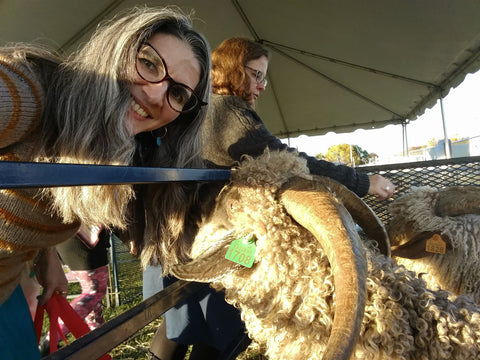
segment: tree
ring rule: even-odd
[[[368,155],[369,161],[367,162],[372,163],[376,163],[376,160],[377,162],[379,156],[375,153],[369,153],[369,157]]]
[[[317,158],[326,160],[332,162],[338,163],[342,163],[347,165],[352,166],[363,164],[367,164],[369,161],[369,153],[357,145],[343,144],[337,144],[339,145],[334,145],[329,148],[326,154],[321,154],[317,155]]]
[[[433,139],[428,140],[427,145],[428,143],[428,147],[435,147],[436,143],[437,145],[437,140],[435,138],[431,138]]]

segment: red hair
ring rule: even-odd
[[[238,96],[246,100],[250,98],[249,80],[245,70],[245,65],[249,62],[264,56],[269,59],[269,51],[259,43],[246,38],[230,38],[222,42],[212,53],[212,92],[216,94],[227,95],[233,95]]]

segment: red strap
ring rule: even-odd
[[[36,332],[37,338],[37,342],[40,342],[40,339],[42,331],[43,326],[44,312],[45,308],[42,304],[42,306],[38,305],[36,311],[35,315],[34,324]]]
[[[54,294],[47,303],[46,305],[38,306],[36,313],[34,322],[38,340],[40,339],[43,322],[44,310],[46,311],[50,319],[50,353],[51,353],[57,350],[57,344],[59,340],[60,335],[67,344],[68,343],[62,331],[58,322],[59,318],[63,319],[64,324],[77,339],[91,331],[85,322],[71,306],[67,300],[62,295]],[[103,360],[109,360],[111,359],[110,355],[106,354],[99,359]]]
[[[50,319],[50,353],[56,351],[58,342],[62,338],[68,345],[68,343],[60,327],[59,318],[63,319],[65,325],[76,338],[80,337],[89,332],[89,328],[70,305],[65,298],[55,293],[46,304],[46,310]],[[81,332],[79,332],[77,326],[71,327],[72,323],[77,319],[77,324],[83,323],[84,326]],[[72,316],[68,309],[71,309],[78,317],[78,319]]]

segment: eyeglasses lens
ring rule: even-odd
[[[196,107],[197,103],[195,95],[194,97],[192,91],[181,84],[171,82],[168,91],[168,101],[171,107],[175,110],[179,112],[184,112],[189,111]]]
[[[256,75],[256,79],[257,83],[262,84],[266,87],[267,85],[267,80],[261,71],[257,71]]]
[[[254,69],[250,67],[246,66],[248,69],[255,73],[255,79],[258,84],[262,84],[265,88],[266,87],[268,82],[264,74],[259,70]]]
[[[166,68],[164,64],[163,60],[153,48],[147,45],[143,45],[137,54],[136,65],[137,71],[141,77],[145,80],[149,82],[156,83],[161,82],[167,76]]]

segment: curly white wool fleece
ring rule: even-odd
[[[233,272],[211,285],[217,289],[225,288],[227,301],[240,309],[250,337],[267,349],[266,354],[269,358],[294,360],[321,359],[330,333],[335,312],[335,291],[332,270],[322,248],[311,234],[292,219],[279,202],[276,192],[281,184],[292,175],[287,173],[293,169],[297,175],[305,171],[302,164],[288,154],[270,153],[262,159],[243,164],[232,176],[232,186],[239,186],[240,200],[232,219],[236,231],[255,233],[257,249],[254,266]],[[447,291],[428,291],[424,282],[413,273],[398,265],[391,259],[367,249],[368,262],[367,301],[360,336],[357,342],[352,359],[392,359],[396,360],[431,359],[477,359],[480,353],[480,310],[469,298],[458,297],[454,303],[449,301]],[[250,166],[251,173],[243,172],[245,166]]]
[[[449,238],[453,248],[445,254],[431,254],[430,256],[418,259],[407,259],[396,257],[395,259],[409,269],[419,273],[425,273],[425,279],[431,287],[438,286],[456,294],[469,294],[473,296],[476,302],[480,304],[480,264],[479,260],[480,236],[480,216],[470,214],[452,217],[448,216],[442,217],[436,215],[434,210],[436,202],[437,189],[430,187],[413,187],[409,193],[395,200],[390,206],[390,212],[393,218],[388,225],[388,229],[392,244],[403,242],[407,230],[416,233],[424,231],[438,231]]]

